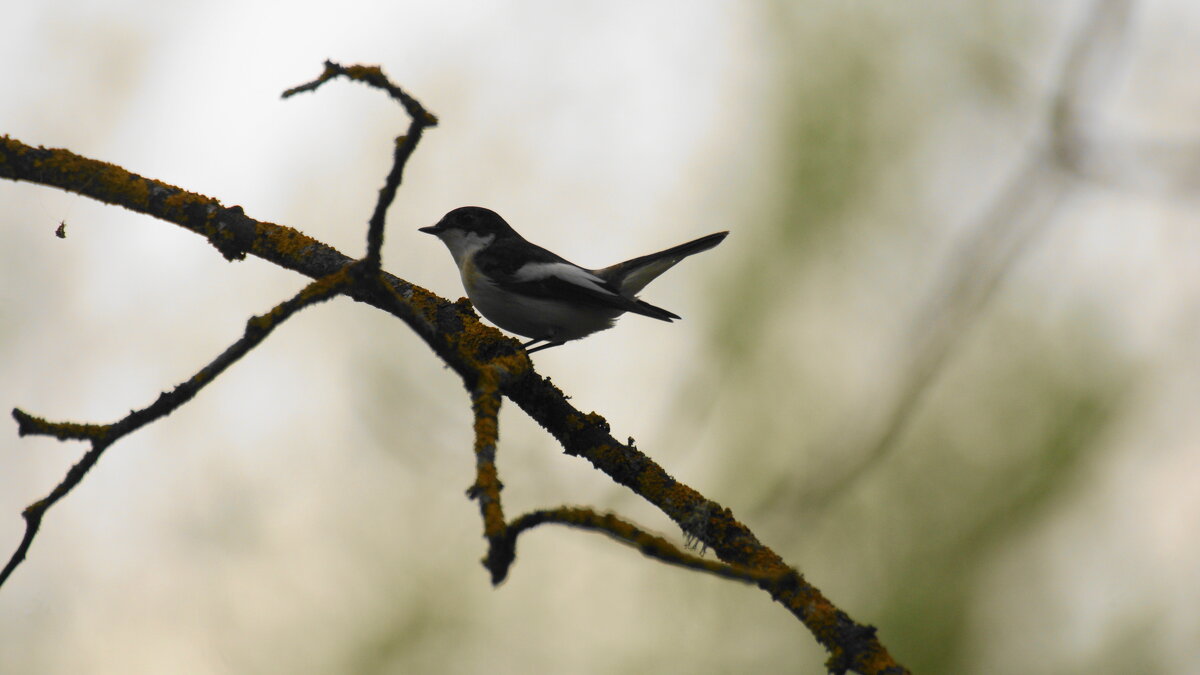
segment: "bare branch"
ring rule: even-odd
[[[239,260],[249,254],[316,279],[335,273],[355,261],[339,251],[292,228],[247,218],[239,206],[225,207],[218,200],[129,172],[112,164],[80,156],[67,150],[33,147],[7,136],[0,136],[0,178],[30,182],[61,189],[173,223],[204,237],[228,259]],[[458,322],[483,329],[466,307],[450,304],[426,290],[383,272],[382,279],[388,290],[357,285],[346,291],[354,299],[381,305],[399,318],[437,350],[446,346],[438,337],[438,326]],[[387,300],[388,294],[395,294],[398,303]],[[498,337],[500,332],[487,330]]]
[[[543,524],[554,523],[604,533],[616,540],[634,547],[647,556],[672,565],[713,574],[722,577],[767,586],[778,584],[795,572],[790,569],[784,572],[765,572],[754,568],[720,563],[684,551],[663,537],[652,534],[613,514],[601,514],[587,508],[564,506],[556,509],[538,510],[522,515],[511,523],[500,543],[504,548],[499,554],[489,555],[489,559],[504,562],[497,581],[502,581],[515,555],[515,543],[521,533]]]
[[[493,584],[499,583],[503,578],[503,574],[498,573],[498,564],[494,559],[500,543],[505,539],[507,527],[502,508],[500,493],[503,486],[499,479],[495,459],[498,440],[498,415],[502,397],[494,378],[482,377],[472,397],[475,436],[474,453],[476,457],[476,480],[467,493],[469,497],[478,501],[484,528],[484,535],[488,542],[488,554],[483,561],[485,567],[491,571]]]
[[[278,326],[303,308],[327,300],[340,292],[348,282],[348,274],[339,272],[308,285],[294,297],[277,306],[265,315],[253,317],[248,321],[243,336],[205,367],[171,391],[162,393],[152,405],[134,411],[117,422],[109,424],[83,424],[68,422],[50,422],[17,409],[12,410],[20,435],[47,435],[63,440],[90,440],[93,446],[70,470],[50,494],[27,507],[22,514],[26,522],[26,529],[22,540],[0,573],[0,587],[25,558],[46,512],[56,503],[76,488],[108,447],[125,436],[152,422],[168,415],[190,400],[224,371],[260,343]]]
[[[411,120],[407,134],[396,139],[392,168],[382,188],[369,224],[367,252],[364,261],[367,270],[379,270],[386,212],[393,201],[402,179],[403,169],[419,142],[425,128],[438,125],[438,119],[426,110],[418,101],[398,87],[393,85],[378,66],[363,66],[359,65],[344,67],[331,61],[326,61],[323,73],[314,81],[285,91],[282,96],[288,98],[298,93],[314,91],[326,82],[340,76],[384,90],[403,105]]]

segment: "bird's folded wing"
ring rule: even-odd
[[[508,278],[501,281],[506,290],[532,297],[631,312],[666,321],[681,318],[674,314],[640,300],[623,296],[613,285],[587,270],[566,262],[539,262],[526,264],[517,270]]]

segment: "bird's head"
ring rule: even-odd
[[[435,225],[419,228],[419,231],[437,236],[447,246],[457,263],[462,264],[463,260],[500,239],[521,237],[495,212],[482,207],[467,206],[454,209],[448,213]]]

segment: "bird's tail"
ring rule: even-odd
[[[611,283],[625,296],[631,298],[652,281],[686,257],[715,247],[727,236],[729,232],[719,232],[658,252],[636,258],[599,270],[595,270],[596,274]]]

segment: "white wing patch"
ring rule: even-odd
[[[532,282],[554,277],[572,284],[608,295],[617,296],[607,285],[603,279],[584,269],[570,264],[558,262],[548,263],[530,263],[523,266],[514,273],[514,279],[519,282]]]

